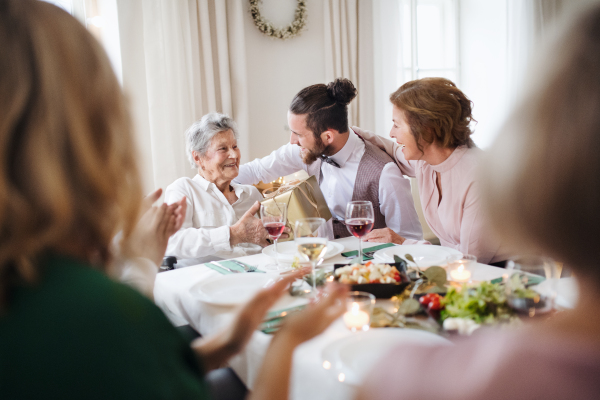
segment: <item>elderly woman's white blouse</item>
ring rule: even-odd
[[[165,202],[170,205],[185,196],[187,201],[186,217],[181,229],[169,239],[166,255],[176,257],[180,260],[185,259],[195,259],[183,262],[178,261],[179,265],[190,265],[215,260],[239,257],[258,253],[262,250],[260,246],[247,243],[240,244],[234,247],[230,247],[230,226],[235,224],[254,203],[264,198],[254,186],[231,183],[238,199],[232,206],[216,186],[199,175],[192,179],[186,177],[177,179],[174,183],[168,186],[165,192]]]

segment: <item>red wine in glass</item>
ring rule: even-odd
[[[362,238],[364,236],[372,230],[374,224],[373,220],[357,218],[352,218],[354,219],[346,220],[346,224],[349,230],[352,235],[358,238]]]
[[[369,233],[372,229],[374,224],[374,213],[372,203],[369,201],[352,201],[347,204],[345,219],[345,223],[347,228],[351,234],[359,239],[358,256],[361,264],[363,260],[362,245],[362,237]]]
[[[277,247],[279,239],[285,229],[285,225],[287,221],[287,204],[272,201],[270,202],[266,202],[262,204],[260,209],[261,221],[268,234],[274,242],[274,250],[276,262],[275,264],[269,264],[265,266],[265,269],[279,270],[282,269],[279,264],[278,249]]]
[[[285,225],[283,222],[269,222],[264,225],[264,226],[267,231],[269,235],[273,240],[278,239],[283,232]]]

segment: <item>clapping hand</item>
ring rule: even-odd
[[[131,256],[144,257],[149,259],[157,265],[161,265],[167,246],[169,237],[180,229],[184,220],[187,207],[186,197],[184,197],[179,201],[170,205],[164,203],[155,207],[153,204],[162,195],[162,189],[158,189],[143,200],[141,210],[142,214],[135,227],[129,239],[127,248]]]
[[[305,269],[288,275],[283,278],[278,280],[271,286],[261,290],[239,310],[231,325],[219,334],[206,338],[199,338],[191,345],[201,357],[204,365],[208,370],[220,367],[228,361],[231,357],[239,352],[244,348],[259,325],[263,320],[267,312],[275,303],[288,289],[291,283],[296,279],[301,277],[309,271]]]
[[[280,331],[277,335],[286,336],[294,346],[309,340],[323,332],[331,323],[342,315],[346,310],[346,304],[345,300],[348,290],[348,286],[332,283],[327,285],[325,291],[318,300],[312,304],[305,310],[287,318]]]

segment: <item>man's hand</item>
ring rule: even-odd
[[[269,237],[268,233],[260,220],[254,216],[260,208],[260,203],[257,201],[242,217],[238,222],[230,227],[230,243],[232,247],[240,243],[250,243],[257,244],[263,247],[270,245],[267,241]]]
[[[376,229],[367,234],[363,239],[370,242],[387,243],[403,244],[405,239],[389,228],[384,228],[382,229]]]

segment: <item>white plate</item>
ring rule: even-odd
[[[405,259],[405,254],[410,254],[420,268],[424,268],[435,265],[442,266],[446,265],[446,258],[450,255],[462,255],[461,251],[446,247],[434,245],[400,245],[383,249],[382,249],[374,253],[374,259],[380,262],[389,263],[394,262],[393,256],[397,255]]]
[[[191,288],[191,293],[203,302],[216,305],[227,306],[231,306],[243,304],[262,288],[267,287],[274,283],[277,278],[272,275],[259,273],[240,273],[236,274],[225,275],[209,280],[198,283]]]
[[[289,242],[278,243],[278,257],[280,262],[285,263],[293,263],[294,257],[298,257],[297,244],[293,241],[287,241]],[[339,254],[344,251],[344,246],[338,242],[327,241],[327,249],[324,258],[326,260]],[[262,253],[274,259],[276,258],[275,247],[273,244],[262,249]]]
[[[368,372],[391,348],[401,344],[411,344],[425,346],[452,345],[450,341],[435,334],[426,331],[410,329],[390,328],[376,328],[368,331],[355,333],[332,343],[322,351],[323,367],[333,372],[337,380],[342,381],[350,385],[360,385]]]

